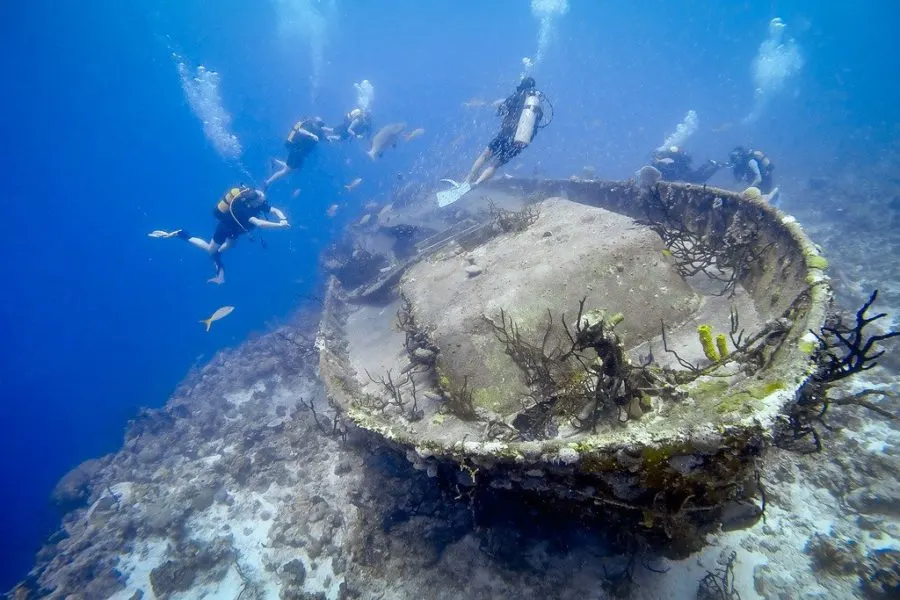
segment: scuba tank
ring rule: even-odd
[[[514,141],[525,145],[529,144],[532,140],[538,120],[541,103],[540,99],[537,93],[532,93],[527,96],[520,116],[515,134]]]

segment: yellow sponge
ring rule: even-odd
[[[718,362],[720,359],[719,354],[713,341],[711,325],[705,324],[698,326],[697,332],[698,330],[699,339],[705,355],[711,362]]]

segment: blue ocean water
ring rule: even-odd
[[[395,2],[287,0],[265,2],[244,0],[148,2],[40,0],[5,4],[0,10],[3,85],[0,137],[3,141],[5,232],[0,236],[3,345],[0,456],[5,493],[0,496],[0,531],[3,535],[0,584],[5,590],[31,566],[34,552],[58,520],[47,500],[57,478],[82,461],[117,449],[125,423],[142,406],[160,406],[188,369],[289,314],[316,293],[318,257],[363,203],[388,193],[399,177],[430,180],[463,174],[496,127],[491,111],[463,108],[468,99],[490,100],[508,95],[522,71],[521,57],[534,56],[541,28],[528,0]],[[546,51],[534,75],[553,103],[556,120],[508,170],[511,174],[565,177],[591,164],[603,178],[628,178],[691,108],[703,124],[688,146],[697,159],[722,158],[738,143],[762,147],[774,158],[784,185],[842,160],[877,160],[881,148],[895,138],[900,117],[900,46],[893,34],[900,12],[896,2],[828,3],[810,1],[709,3],[696,0],[612,3],[571,0],[567,12],[554,18]],[[284,134],[300,115],[320,114],[332,123],[354,104],[353,82],[366,78],[374,83],[376,123],[399,121],[427,129],[425,136],[372,164],[358,145],[323,146],[291,183],[278,182],[269,198],[287,211],[294,228],[264,234],[268,248],[244,240],[226,259],[229,280],[223,287],[208,286],[209,260],[178,242],[148,239],[150,229],[184,227],[203,237],[212,232],[211,206],[230,184],[249,179],[242,169],[217,155],[184,98],[172,52],[220,73],[220,95],[243,147],[242,164],[256,179],[266,176],[269,158],[281,154]],[[805,62],[752,125],[740,124],[753,105],[752,63],[772,17],[782,17],[802,50]],[[225,303],[238,308],[207,335],[197,322]],[[365,182],[351,196],[341,187],[359,175]],[[333,219],[325,214],[331,204],[341,205]],[[317,45],[322,61],[313,68]],[[720,174],[714,182],[732,184]]]

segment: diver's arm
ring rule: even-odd
[[[352,120],[347,129],[349,134],[354,137],[361,137],[359,133],[357,133],[356,129],[361,123],[360,119],[357,118]]]
[[[289,227],[289,224],[283,212],[274,207],[270,209],[270,214],[279,219],[279,221],[277,222],[267,220],[256,217],[251,217],[248,222],[259,228],[266,229],[273,229]]]
[[[315,134],[301,127],[302,128],[296,129],[298,133],[312,139],[317,142],[319,141],[319,137]]]
[[[748,163],[750,169],[754,176],[754,178],[750,186],[753,187],[757,187],[761,184],[762,180],[762,176],[759,167],[758,163],[755,159],[751,159]]]

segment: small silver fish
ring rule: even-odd
[[[345,190],[349,192],[356,188],[363,180],[362,178],[357,177],[352,181],[348,184],[344,186]]]
[[[215,311],[209,318],[199,321],[204,324],[205,324],[207,333],[209,331],[212,323],[221,319],[229,315],[234,310],[235,306],[223,306]]]
[[[338,204],[333,204],[327,209],[326,214],[329,218],[333,218],[336,214],[339,208]]]
[[[367,153],[372,160],[379,158],[383,153],[384,149],[389,145],[396,145],[396,141],[401,132],[405,129],[406,123],[393,123],[384,126],[375,136],[372,141],[372,145],[370,149]]]

